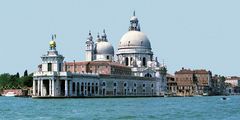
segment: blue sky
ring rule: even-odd
[[[40,56],[46,53],[49,48],[48,44],[51,39],[51,34],[57,34],[57,48],[60,53],[64,55],[66,61],[80,61],[85,59],[84,52],[84,46],[89,30],[91,30],[94,38],[96,38],[97,33],[105,29],[108,36],[108,40],[113,44],[116,53],[119,40],[124,33],[128,31],[129,20],[134,10],[140,22],[142,31],[147,35],[150,40],[154,54],[158,57],[161,62],[164,60],[169,72],[173,73],[183,67],[188,68],[212,70],[213,74],[232,75],[240,75],[239,71],[240,63],[239,51],[240,37],[240,1],[236,0],[226,1],[228,0],[203,0],[199,1],[187,0],[126,0],[121,0],[117,1],[111,0],[88,0],[84,1],[80,0],[23,0],[19,1],[15,0],[9,0],[5,1],[1,0],[0,5],[0,73],[8,72],[13,74],[19,71],[21,75],[26,68],[30,72],[37,70],[37,65],[41,63]]]

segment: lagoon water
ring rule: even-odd
[[[227,96],[227,100],[222,100],[220,95],[215,97],[177,97],[155,98],[105,98],[83,99],[34,99],[30,98],[8,97],[0,97],[0,120],[59,120],[63,119],[68,120],[101,120],[99,119],[108,120],[126,120],[130,119],[145,120],[159,120],[164,119],[175,120],[179,119],[190,120],[236,120],[240,119],[240,96]]]

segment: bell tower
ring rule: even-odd
[[[91,36],[91,31],[89,31],[89,37],[88,37],[86,42],[85,57],[86,61],[93,61],[93,55],[94,57],[93,53],[94,54],[93,52],[94,48],[94,44],[92,34]]]

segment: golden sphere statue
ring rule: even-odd
[[[56,42],[53,40],[49,42],[51,48],[52,47],[56,47]]]

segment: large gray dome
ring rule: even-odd
[[[109,54],[114,55],[114,48],[113,47],[109,42],[105,41],[99,41],[101,42],[97,42],[95,48],[95,54]]]
[[[119,45],[119,49],[124,48],[136,48],[134,47],[140,48],[151,49],[151,45],[149,40],[146,35],[142,32],[138,31],[129,31],[123,35],[120,41]]]

